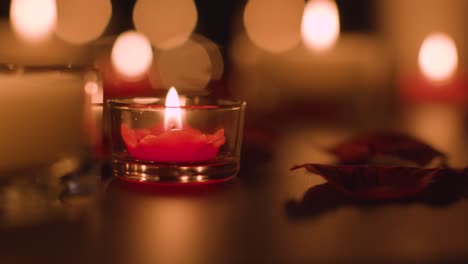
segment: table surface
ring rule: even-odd
[[[465,111],[444,106],[414,107],[387,118],[361,122],[355,119],[336,122],[312,122],[306,117],[291,119],[274,118],[275,124],[260,126],[248,125],[246,129],[241,171],[238,178],[227,183],[196,188],[158,188],[125,183],[116,179],[103,177],[98,168],[60,180],[47,178],[39,171],[26,171],[4,178],[0,187],[0,263],[272,263],[468,263],[468,203],[463,192],[447,189],[449,196],[440,199],[366,204],[348,201],[326,186],[323,179],[304,170],[290,171],[291,166],[305,162],[332,163],[334,158],[320,150],[319,146],[331,146],[356,133],[375,129],[403,131],[416,136],[447,153],[451,166],[464,167],[468,162],[468,124]]]

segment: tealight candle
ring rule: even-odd
[[[237,174],[239,167],[239,160],[245,103],[197,97],[179,98],[175,88],[171,88],[165,99],[150,97],[145,97],[126,99],[109,99],[111,112],[111,142],[113,170],[115,175],[123,178],[137,181],[166,183],[181,182],[204,182],[223,181],[229,179]]]
[[[458,68],[458,59],[457,48],[453,39],[448,35],[444,33],[439,33],[435,32],[427,36],[423,42],[420,49],[418,58],[420,73],[408,73],[401,78],[401,91],[403,99],[412,102],[458,103],[464,104],[468,99],[468,90],[467,92],[468,81]]]
[[[186,124],[182,125],[182,110],[180,107],[178,95],[175,89],[171,88],[166,99],[166,107],[164,115],[164,126],[157,124],[149,129],[138,129],[132,130],[125,124],[121,124],[121,133],[125,144],[129,152],[133,157],[144,160],[150,160],[164,162],[188,162],[208,160],[215,158],[219,148],[225,143],[224,130],[223,128],[218,129],[214,134],[205,134],[198,130],[193,128]]]

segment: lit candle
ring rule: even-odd
[[[171,87],[166,98],[163,124],[156,124],[152,127],[148,129],[132,129],[126,124],[121,124],[121,134],[124,142],[130,155],[136,159],[163,162],[187,162],[211,160],[215,158],[219,149],[225,142],[224,129],[220,128],[214,134],[205,134],[198,130],[191,127],[183,121],[183,109],[180,104],[179,98],[176,89]]]
[[[104,98],[112,98],[128,96],[135,96],[150,95],[154,93],[149,80],[148,73],[152,63],[153,58],[153,54],[150,42],[143,34],[133,31],[127,31],[118,36],[112,48],[110,62],[106,60],[102,65],[104,93]]]
[[[432,33],[425,38],[420,48],[418,57],[419,73],[410,72],[402,76],[401,81],[401,90],[403,99],[413,102],[440,102],[463,103],[468,99],[468,94],[466,90],[467,85],[467,80],[458,71],[458,59],[457,48],[453,39],[445,33]]]
[[[253,106],[258,110],[273,110],[288,101],[307,98],[323,98],[329,101],[345,96],[348,101],[362,102],[363,95],[384,98],[383,94],[388,92],[387,85],[389,72],[387,51],[383,47],[379,39],[371,35],[351,33],[340,33],[340,22],[339,11],[335,1],[327,0],[310,1],[303,7],[305,1],[249,1],[245,11],[244,20],[245,34],[241,29],[235,37],[231,54],[237,76],[233,80],[236,88],[233,92],[254,102]],[[285,45],[286,42],[299,43],[302,38],[302,45]],[[278,35],[277,27],[284,31],[287,26],[288,31]],[[301,31],[295,33],[294,28]]]

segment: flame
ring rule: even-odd
[[[15,32],[22,38],[29,41],[40,41],[46,38],[55,29],[57,18],[57,9],[55,0],[12,0],[10,8],[10,13],[11,23]]]
[[[431,80],[431,81],[440,82],[446,81],[451,78],[457,69],[458,63],[457,49],[454,40],[446,34],[442,33],[433,33],[426,37],[421,46],[419,53],[418,60],[420,69],[424,76]]]
[[[182,127],[182,111],[180,107],[181,105],[178,94],[175,88],[171,87],[168,92],[166,98],[165,106],[164,125],[166,130],[175,129],[181,129]]]
[[[334,46],[339,35],[340,30],[338,9],[336,4],[334,1],[324,0],[315,0],[307,3],[306,7],[305,7],[302,21],[301,30],[303,39],[308,47],[314,50],[321,51],[327,50]]]
[[[145,74],[148,70],[152,63],[153,58],[153,54],[150,42],[143,34],[133,31],[128,31],[121,34],[117,39],[113,47],[111,57],[114,68],[121,74],[129,79],[135,79]]]

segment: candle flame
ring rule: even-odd
[[[432,81],[439,82],[447,81],[452,77],[456,70],[458,65],[458,60],[457,49],[454,40],[446,34],[442,33],[433,33],[426,37],[421,46],[418,59],[420,69],[425,77]]]
[[[334,1],[326,0],[316,0],[308,2],[304,10],[301,28],[302,36],[308,48],[319,51],[327,50],[333,47],[339,35],[340,30],[338,9],[336,4]]]
[[[11,23],[15,32],[22,38],[28,41],[43,41],[55,29],[57,18],[57,9],[55,0],[12,0],[10,8],[10,15]]]
[[[174,87],[171,87],[168,92],[166,98],[165,104],[166,108],[165,107],[164,125],[166,130],[177,129],[181,129],[182,127],[182,112],[180,107],[181,105],[179,99],[178,93]]]

